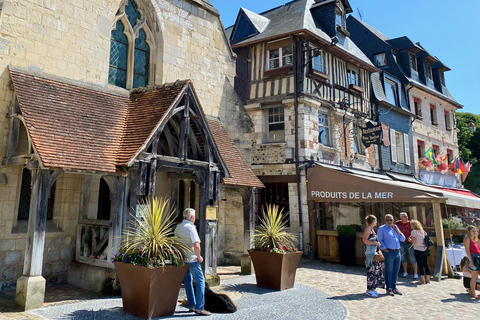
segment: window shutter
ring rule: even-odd
[[[408,135],[404,133],[403,136],[404,140],[405,156],[405,164],[407,165],[411,165],[410,153],[409,142]]]
[[[390,129],[390,133],[391,151],[391,158],[392,162],[396,163],[397,161],[397,157],[396,142],[395,131],[394,129]]]

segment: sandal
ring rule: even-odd
[[[478,299],[478,296],[476,294],[469,292],[471,296],[472,297],[476,299]]]

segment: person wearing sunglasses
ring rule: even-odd
[[[382,250],[385,260],[385,272],[386,294],[392,296],[396,294],[401,295],[403,294],[396,288],[397,280],[401,262],[400,247],[400,242],[405,242],[405,236],[394,222],[393,216],[390,214],[386,214],[385,219],[386,223],[378,228],[378,237],[380,244],[380,249]]]

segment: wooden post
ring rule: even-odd
[[[441,213],[441,207],[439,202],[435,202],[432,204],[433,208],[433,213],[435,228],[437,243],[436,261],[435,266],[435,270],[433,276],[437,281],[441,280],[442,273],[445,269],[444,264],[446,258],[445,243],[443,229]]]
[[[45,280],[42,276],[43,259],[47,213],[48,201],[50,189],[59,173],[51,176],[49,170],[31,169],[32,173],[32,190],[31,195],[26,246],[24,264],[23,275],[17,282],[16,296],[15,301],[22,309],[27,310],[43,307],[45,290]]]
[[[248,188],[243,188],[239,190],[242,197],[243,212],[244,246],[244,252],[241,258],[241,274],[253,274],[253,268],[250,256],[249,257],[248,251],[251,247],[252,242],[251,237],[254,233],[255,225],[255,204],[254,189]]]
[[[201,242],[201,252],[204,257],[204,262],[202,266],[206,274],[208,272],[205,268],[210,257],[207,257],[206,249],[205,245],[206,233],[206,215],[207,197],[208,179],[209,175],[208,172],[202,171],[204,172],[199,172],[200,187],[199,190],[199,225],[199,235]]]

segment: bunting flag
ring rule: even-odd
[[[425,154],[424,153],[425,158],[426,158],[430,161],[435,165],[436,165],[437,167],[438,163],[436,159],[435,154],[433,147],[429,148]]]

